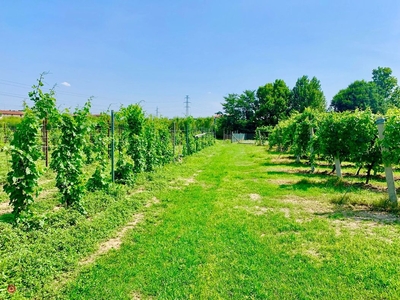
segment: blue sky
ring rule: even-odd
[[[185,115],[184,97],[189,94],[190,114],[196,117],[209,116],[222,109],[221,104],[228,93],[240,93],[247,89],[253,90],[276,79],[283,79],[291,89],[298,78],[304,75],[319,78],[328,103],[339,90],[360,79],[371,80],[371,71],[379,66],[392,68],[394,77],[400,77],[400,0],[365,1],[353,0],[320,1],[312,0],[295,1],[223,0],[105,1],[97,0],[41,1],[3,0],[0,11],[0,109],[20,109],[24,99],[41,72],[50,72],[45,78],[46,90],[56,84],[57,102],[61,108],[81,106],[92,95],[92,112],[106,111],[109,107],[116,110],[122,105],[140,102],[147,113],[155,115],[157,108],[160,115],[171,117]]]

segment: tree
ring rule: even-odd
[[[324,111],[326,108],[326,100],[321,87],[320,81],[314,76],[311,80],[305,75],[298,79],[294,87],[291,92],[289,107],[291,110],[295,110],[301,113],[303,112],[305,108],[309,107],[318,111]]]
[[[378,92],[378,88],[374,82],[367,82],[363,80],[359,81],[356,81],[352,83],[345,89],[339,91],[333,98],[331,103],[331,107],[337,112],[342,112],[347,110],[352,111],[357,109],[364,110],[370,107],[374,113],[380,111],[382,102]]]
[[[236,94],[228,94],[228,96],[224,97],[225,101],[222,105],[225,112],[221,122],[224,129],[230,131],[236,131],[253,132],[255,128],[254,118],[258,104],[256,97],[255,91],[247,90],[240,95]]]
[[[381,113],[385,113],[389,105],[399,107],[400,99],[400,93],[398,85],[397,78],[392,75],[392,70],[388,67],[379,67],[372,71],[372,78],[377,87],[378,92],[382,99]]]
[[[398,85],[394,90],[388,102],[388,106],[393,106],[397,108],[400,108],[400,88]]]
[[[255,114],[257,126],[261,126],[276,125],[281,120],[287,118],[289,113],[288,106],[289,101],[290,97],[290,90],[284,81],[280,79],[276,79],[274,83],[267,83],[266,85],[259,87],[257,91],[258,105],[258,109]]]
[[[254,131],[255,129],[254,121],[255,117],[255,113],[258,107],[258,101],[256,98],[256,94],[254,90],[246,90],[240,95],[239,100],[239,106],[241,110],[241,119],[243,120],[242,127],[249,131]]]
[[[392,70],[388,67],[377,67],[379,68],[373,70],[372,73],[372,78],[378,89],[378,92],[382,95],[384,99],[389,99],[392,94],[394,91],[397,85],[397,80],[394,76],[390,75],[392,74]]]

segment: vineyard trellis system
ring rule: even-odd
[[[2,125],[1,146],[9,154],[7,167],[9,170],[4,181],[4,191],[8,194],[13,211],[14,221],[29,226],[29,221],[32,217],[31,206],[39,194],[38,180],[44,167],[50,167],[56,174],[56,186],[61,194],[60,201],[67,207],[74,207],[83,214],[87,213],[82,202],[82,198],[86,191],[107,190],[112,182],[123,184],[134,184],[138,173],[150,172],[161,166],[197,152],[215,142],[214,126],[212,118],[195,119],[191,117],[174,119],[147,117],[139,104],[134,104],[122,107],[117,112],[105,113],[95,116],[90,115],[91,98],[84,107],[73,112],[68,110],[60,111],[56,108],[55,91],[43,92],[43,75],[28,96],[34,104],[31,108],[25,105],[25,115],[16,126],[13,134],[6,124]],[[89,178],[84,173],[87,165],[94,169]]]
[[[358,167],[357,176],[363,167],[367,168],[366,184],[371,179],[371,172],[377,173],[385,170],[390,203],[397,207],[397,199],[391,166],[400,164],[400,110],[396,108],[388,109],[385,117],[373,114],[371,110],[348,112],[331,112],[321,113],[307,108],[302,114],[296,113],[289,118],[278,123],[269,134],[268,142],[270,147],[277,147],[278,151],[293,153],[299,162],[300,157],[308,157],[312,172],[319,158],[334,163],[337,176],[341,178],[341,162],[346,161],[354,163]],[[380,125],[380,132],[377,131]]]

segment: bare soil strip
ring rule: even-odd
[[[117,233],[115,237],[108,240],[100,244],[98,251],[81,261],[80,262],[79,264],[83,266],[94,262],[99,256],[103,255],[108,252],[112,249],[119,249],[122,243],[122,239],[128,230],[133,228],[137,226],[141,221],[143,221],[144,217],[143,213],[139,213],[134,215],[132,220],[128,223]]]
[[[13,210],[12,209],[9,205],[9,202],[2,202],[4,203],[0,203],[0,215],[2,214],[9,213]]]
[[[95,262],[99,257],[108,253],[112,249],[118,250],[123,242],[123,237],[126,235],[127,231],[134,228],[139,224],[144,221],[145,217],[144,212],[139,212],[141,213],[134,214],[131,221],[129,222],[116,233],[114,237],[100,244],[99,249],[94,253],[80,261],[76,270],[62,274],[52,285],[54,290],[58,290],[62,288],[66,283],[75,278],[83,267]],[[151,206],[160,202],[155,196],[144,206],[149,209]],[[141,299],[138,294],[134,294],[134,299]],[[139,193],[144,191],[140,190]]]

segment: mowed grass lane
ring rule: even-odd
[[[145,211],[145,221],[125,235],[122,247],[105,255],[88,267],[57,296],[61,298],[76,299],[329,299],[395,299],[400,297],[399,221],[395,215],[371,211],[369,206],[352,205],[340,206],[331,204],[344,196],[364,204],[385,197],[382,192],[368,190],[359,185],[350,188],[327,175],[306,174],[307,166],[287,163],[280,165],[279,161],[284,158],[277,154],[269,154],[264,147],[220,143],[188,159],[181,165],[173,166],[174,172],[184,174],[154,193],[159,202]]]

